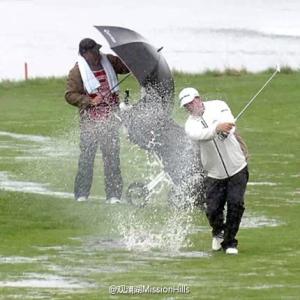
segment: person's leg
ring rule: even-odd
[[[121,200],[123,184],[121,173],[120,162],[120,146],[119,129],[119,125],[114,123],[106,124],[105,129],[101,134],[100,144],[100,148],[102,152],[102,156],[104,167],[105,184],[106,198],[107,199],[114,197]]]
[[[92,183],[93,177],[93,169],[95,156],[97,149],[97,143],[98,145],[95,129],[92,123],[85,123],[87,124],[81,123],[80,144],[80,153],[78,165],[78,171],[75,180],[74,191],[75,199],[82,197],[88,198],[90,191]]]
[[[204,175],[199,173],[194,181],[188,183],[188,189],[189,198],[190,196],[193,200],[193,205],[203,211],[205,211],[205,206],[206,208],[205,201],[205,188],[204,183],[203,176]]]
[[[236,238],[236,235],[239,229],[240,223],[245,209],[244,204],[244,195],[246,188],[248,180],[248,171],[247,167],[228,179],[227,196],[227,209],[226,224],[224,234],[224,240],[221,246],[225,249],[228,248],[237,247],[238,242]]]
[[[205,198],[206,208],[206,215],[208,219],[209,223],[212,228],[212,235],[215,236],[219,235],[224,229],[224,207],[226,199],[226,181],[207,177],[204,182],[206,194],[206,200]]]

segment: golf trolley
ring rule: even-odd
[[[158,156],[154,153],[153,155],[155,159],[159,164],[162,169],[152,180],[148,182],[144,182],[140,181],[132,182],[128,187],[126,193],[126,199],[128,203],[141,208],[145,207],[150,201],[153,195],[160,192],[163,187],[163,183],[170,187],[170,190],[168,194],[168,204],[173,207],[179,209],[195,206],[199,207],[202,211],[204,208],[204,187],[203,182],[205,177],[204,173],[197,173],[191,176],[188,181],[181,185],[175,185],[170,175],[163,169],[164,167],[161,161]]]
[[[142,181],[136,181],[131,183],[128,187],[125,193],[125,199],[130,204],[139,207],[145,207],[150,201],[152,196],[160,192],[165,185],[169,187],[168,200],[169,205],[177,208],[181,208],[193,205],[203,206],[204,200],[204,192],[203,183],[205,175],[201,166],[200,160],[196,159],[200,155],[194,155],[192,150],[189,147],[189,141],[185,135],[183,129],[177,125],[173,125],[172,129],[177,128],[174,136],[167,134],[168,138],[163,140],[168,141],[165,145],[164,150],[158,150],[157,145],[160,145],[162,138],[158,143],[155,132],[151,130],[144,130],[142,135],[138,135],[137,132],[141,127],[139,126],[135,127],[134,135],[131,131],[131,124],[136,124],[136,122],[130,123],[130,120],[137,120],[130,115],[135,106],[129,104],[129,89],[126,90],[120,118],[127,130],[127,136],[132,143],[138,145],[147,152],[148,157],[153,158],[155,163],[158,164],[161,170],[157,175],[148,182]],[[161,132],[168,132],[168,127]],[[144,133],[146,132],[148,133],[146,139]],[[178,144],[178,137],[182,144]],[[172,150],[170,154],[168,148]]]
[[[153,194],[160,191],[161,190],[157,188],[160,186],[164,183],[168,185],[172,185],[173,183],[171,177],[163,170],[157,175],[149,182],[148,183],[139,181],[134,182],[129,185],[126,192],[126,198],[127,202],[135,206],[142,207],[146,206],[150,199]],[[153,154],[156,160],[163,169],[163,166],[157,155],[155,153]]]

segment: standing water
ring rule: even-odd
[[[0,79],[24,79],[24,62],[28,63],[29,77],[44,76],[65,76],[76,60],[78,42],[85,37],[91,37],[103,44],[103,51],[110,51],[106,42],[93,26],[98,25],[106,25],[126,27],[139,32],[158,48],[164,47],[163,54],[172,69],[188,72],[200,72],[209,69],[222,70],[226,68],[245,69],[252,71],[260,71],[279,64],[297,69],[300,65],[300,2],[295,0],[246,0],[242,2],[237,0],[219,1],[192,0],[188,1],[146,1],[142,6],[138,0],[123,1],[119,0],[112,1],[106,0],[101,1],[93,0],[86,1],[84,7],[82,1],[52,0],[0,0],[1,19],[0,24],[2,30],[0,34]]]

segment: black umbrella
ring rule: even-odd
[[[110,26],[95,26],[103,35],[109,44],[111,49],[118,55],[127,66],[131,72],[137,79],[141,86],[155,90],[162,99],[164,104],[168,106],[173,103],[174,84],[171,72],[166,61],[160,51],[163,48],[157,49],[152,45],[142,36],[134,31],[126,28]]]

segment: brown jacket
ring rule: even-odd
[[[89,106],[91,97],[90,99],[89,95],[85,91],[78,65],[77,62],[74,67],[70,71],[67,80],[67,86],[65,94],[65,98],[68,103],[72,105],[77,106],[81,110],[83,110]],[[118,57],[107,53],[107,57],[115,70],[116,74],[125,74],[129,72],[128,69]]]

